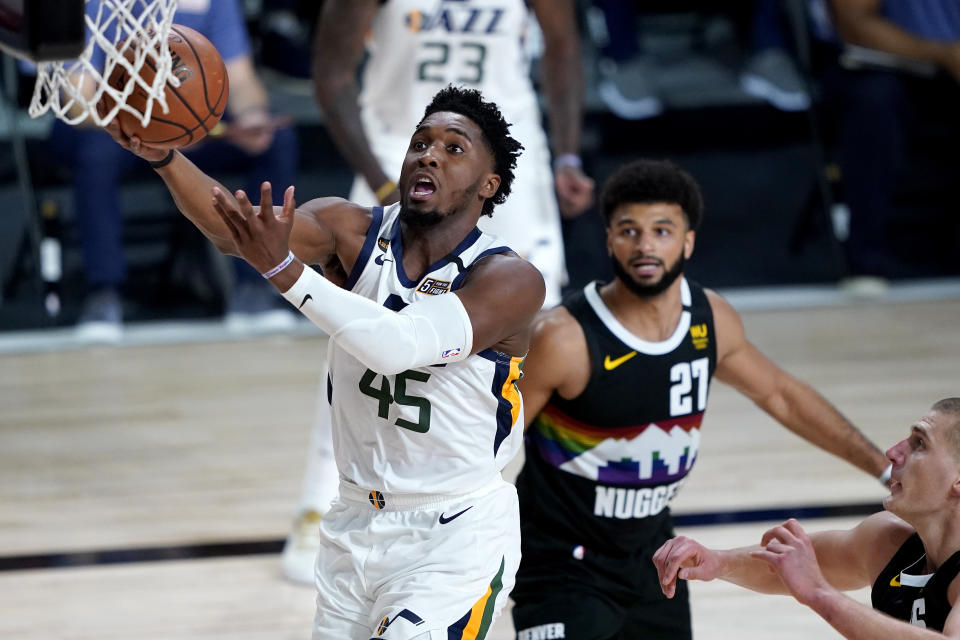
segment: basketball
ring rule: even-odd
[[[226,107],[229,85],[225,64],[217,50],[206,37],[194,30],[174,23],[167,38],[173,62],[171,72],[180,82],[180,87],[174,87],[168,80],[165,90],[166,99],[169,110],[166,114],[158,104],[154,104],[150,119],[146,126],[142,126],[138,118],[122,109],[117,115],[121,130],[128,136],[137,135],[145,145],[163,148],[181,148],[200,140],[218,123]],[[141,112],[145,110],[148,95],[138,83],[127,100],[127,104]],[[109,77],[110,86],[121,91],[128,79],[126,68],[118,64]],[[141,79],[149,85],[153,80],[155,68],[148,60],[139,72]],[[128,60],[134,60],[134,48],[129,48],[124,53]]]

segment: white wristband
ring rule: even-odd
[[[892,472],[892,463],[887,466],[878,478],[880,483],[885,487],[887,486],[891,478]]]
[[[582,169],[582,160],[578,155],[571,153],[565,153],[556,157],[553,162],[553,167],[554,171],[558,171],[564,168],[569,168]]]
[[[264,278],[268,279],[278,274],[290,264],[291,264],[295,257],[292,251],[288,251],[287,257],[280,263],[268,271],[261,274]]]

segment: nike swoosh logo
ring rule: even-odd
[[[304,297],[297,310],[302,309],[303,306],[307,301],[312,299],[312,295],[308,293]]]
[[[375,259],[375,263],[382,266],[385,262],[391,262],[393,261],[389,259],[385,259],[383,255],[378,255]]]
[[[473,505],[449,517],[445,517],[441,512],[439,519],[440,524],[446,524],[455,519],[467,511],[471,509]]]
[[[605,355],[604,364],[604,368],[609,371],[618,367],[633,357],[637,355],[637,351],[633,351],[625,355],[612,360],[609,355]]]

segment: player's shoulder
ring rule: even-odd
[[[702,289],[707,299],[712,311],[715,316],[719,314],[725,316],[731,315],[739,318],[739,315],[729,301],[716,291],[709,288],[703,287]]]
[[[557,306],[540,312],[535,319],[532,328],[534,342],[541,344],[548,344],[551,348],[561,352],[570,352],[586,347],[586,339],[583,328],[580,323],[564,305]]]
[[[853,531],[853,541],[856,547],[868,550],[873,557],[874,569],[874,574],[878,575],[880,571],[889,562],[904,543],[915,533],[915,529],[897,516],[887,511],[882,511],[866,517]]]
[[[908,538],[915,532],[914,527],[892,513],[885,511],[880,511],[869,516],[861,522],[860,527],[872,534],[879,536],[890,544],[895,544],[899,547]]]
[[[727,334],[727,337],[732,339],[742,335],[744,331],[742,321],[739,314],[730,302],[715,290],[703,287],[703,291],[707,299],[713,318],[717,333],[719,335]]]
[[[297,211],[312,217],[325,226],[333,230],[345,226],[354,226],[365,231],[372,217],[372,209],[357,204],[339,197],[323,197],[310,200],[298,205]]]
[[[495,283],[498,288],[504,291],[515,289],[525,290],[529,295],[540,296],[540,306],[545,295],[545,285],[542,275],[539,270],[530,263],[511,250],[480,256],[469,268],[469,273],[465,285],[475,284],[481,280]]]

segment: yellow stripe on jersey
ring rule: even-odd
[[[502,578],[505,567],[505,559],[502,559],[498,572],[488,587],[485,594],[475,603],[468,614],[469,618],[463,626],[463,619],[448,630],[448,637],[455,637],[459,640],[482,640],[486,637],[492,622],[494,607],[496,599],[503,587]],[[457,636],[457,628],[462,625],[463,631]]]
[[[510,368],[509,373],[502,387],[501,395],[511,406],[511,427],[516,425],[518,419],[521,406],[521,396],[516,384],[522,375],[521,368],[524,358],[522,357],[512,357],[510,363]]]

